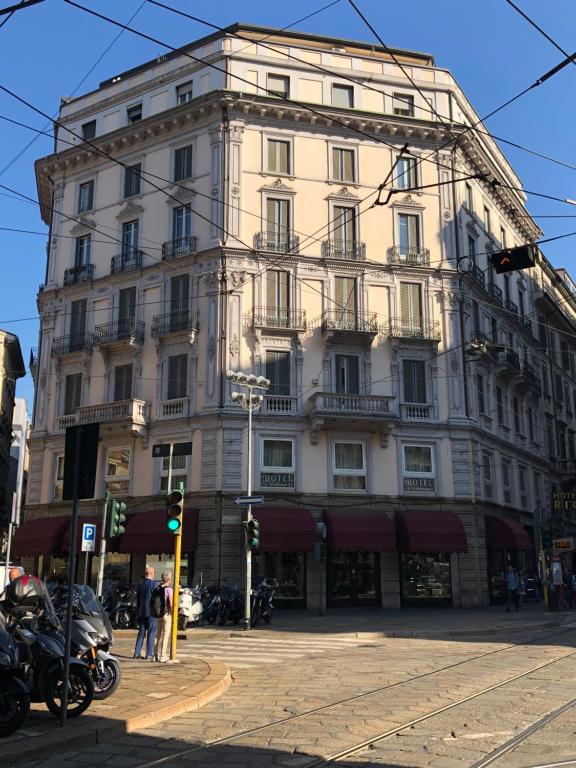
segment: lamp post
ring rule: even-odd
[[[232,402],[239,405],[248,412],[248,449],[247,472],[247,497],[252,495],[253,458],[252,435],[252,413],[260,407],[263,400],[262,392],[266,391],[270,385],[270,381],[264,377],[229,370],[226,377],[235,385],[245,388],[247,392],[232,391],[231,396]],[[252,564],[252,551],[246,534],[245,541],[245,599],[244,630],[249,631],[251,627],[251,598]],[[252,519],[252,507],[248,504],[246,523]]]

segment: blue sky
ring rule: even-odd
[[[564,58],[504,0],[485,0],[481,3],[459,0],[356,0],[387,45],[431,52],[439,65],[450,69],[478,112],[483,116],[534,81]],[[118,29],[58,0],[50,0],[17,13],[0,30],[0,83],[50,114],[57,112],[61,96],[69,96],[118,34]],[[0,326],[19,335],[26,361],[31,347],[37,344],[36,292],[44,277],[46,236],[2,231],[3,226],[46,233],[37,206],[11,198],[0,186],[0,258],[4,261],[0,286]],[[576,66],[571,65],[487,122],[488,129],[499,136],[575,166]],[[224,0],[211,4],[178,0],[163,1],[221,26],[241,21],[281,28],[327,4],[328,0],[293,0],[288,5],[261,0]],[[172,45],[180,46],[210,32],[206,26],[183,19],[140,0],[79,0],[90,7],[125,23],[138,10],[133,26]],[[51,152],[51,138],[40,137],[15,160],[35,134],[0,119],[0,183],[36,199],[33,160]],[[576,172],[507,146],[502,147],[527,189],[576,200]],[[576,4],[571,0],[517,0],[517,4],[569,53],[573,52],[576,28]],[[162,53],[163,49],[125,31],[77,92],[81,93],[97,87],[100,81]],[[373,36],[346,0],[295,27],[310,32],[373,41]],[[530,197],[527,207],[532,214],[575,217],[538,219],[546,237],[576,231],[576,207]],[[5,94],[0,92],[0,114],[44,130],[46,120]],[[575,237],[548,244],[543,250],[556,267],[564,266],[576,276]],[[19,382],[18,393],[32,401],[32,385],[29,377]],[[9,0],[0,0],[0,8],[9,5]]]

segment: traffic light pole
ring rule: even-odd
[[[109,493],[106,492],[101,525],[101,531],[99,555],[99,562],[96,593],[98,598],[102,600],[103,594],[103,585],[106,551],[106,536],[108,520],[107,519],[109,500]]]
[[[170,657],[171,661],[175,661],[177,654],[178,609],[179,605],[180,574],[181,566],[182,531],[184,514],[182,515],[182,522],[175,536],[175,551],[174,572],[171,634]],[[169,482],[171,482],[171,473],[172,463],[173,445],[171,442],[170,450]],[[184,484],[179,482],[179,491],[184,495]]]
[[[251,595],[252,573],[252,553],[248,539],[248,530],[246,527],[245,544],[245,556],[246,560],[245,571],[245,604],[244,627],[245,631],[251,630]],[[247,494],[250,498],[252,494],[252,389],[249,387],[248,410],[248,448],[247,469],[248,473],[247,484]],[[247,506],[247,524],[252,518],[252,505]]]

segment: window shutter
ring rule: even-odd
[[[187,355],[171,356],[168,360],[168,385],[167,398],[168,400],[186,397],[187,389]]]
[[[277,201],[273,199],[267,199],[266,214],[267,221],[266,222],[266,229],[268,232],[272,232],[276,231],[277,227],[276,208]]]
[[[274,140],[269,139],[267,143],[267,149],[268,153],[267,162],[267,170],[273,173],[277,171],[278,165],[277,152],[278,142]]]
[[[419,225],[419,220],[417,216],[411,215],[408,216],[409,228],[409,243],[412,248],[417,248],[420,246]]]
[[[422,320],[421,301],[421,287],[419,284],[405,283],[401,283],[401,319],[402,325],[411,328],[420,328]]]
[[[343,177],[342,177],[344,181],[354,181],[353,154],[352,150],[342,150],[343,162]]]
[[[334,242],[340,244],[346,239],[346,208],[339,206],[334,206]]]
[[[115,376],[114,399],[116,401],[126,400],[132,398],[132,389],[133,367],[131,364],[116,366],[115,369]]]
[[[341,173],[340,162],[340,150],[337,148],[332,148],[332,163],[333,179],[342,179]]]
[[[66,376],[65,384],[65,406],[64,410],[66,415],[74,413],[80,405],[81,400],[82,374],[73,374]]]
[[[289,306],[289,273],[282,271],[278,273],[278,307],[281,311],[286,312]]]
[[[347,360],[348,380],[348,394],[359,394],[359,361],[358,357],[348,356]]]
[[[277,294],[277,290],[278,272],[274,270],[269,270],[266,275],[266,305],[268,310],[274,310],[278,309]]]
[[[135,319],[136,311],[136,287],[131,287],[120,291],[119,298],[119,320],[122,321]]]
[[[281,141],[283,142],[276,142],[277,146],[277,154],[276,165],[278,172],[287,174],[289,171],[289,146],[288,142]]]
[[[84,336],[86,328],[86,321],[87,299],[72,301],[71,308],[71,312],[70,335],[77,338]]]
[[[404,394],[404,399],[406,403],[427,403],[425,361],[411,360],[405,360],[403,364]]]
[[[188,308],[189,292],[189,275],[185,274],[171,278],[171,299],[170,310],[172,314],[179,314],[187,312]]]

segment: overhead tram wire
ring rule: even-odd
[[[24,9],[30,6],[36,5],[41,3],[46,0],[22,0],[19,3],[0,9],[0,16],[6,16],[10,17],[16,12]]]
[[[565,50],[549,35],[525,12],[511,0],[504,0],[509,5],[543,36],[561,53],[567,57],[571,55]],[[576,65],[576,61],[572,61]]]

